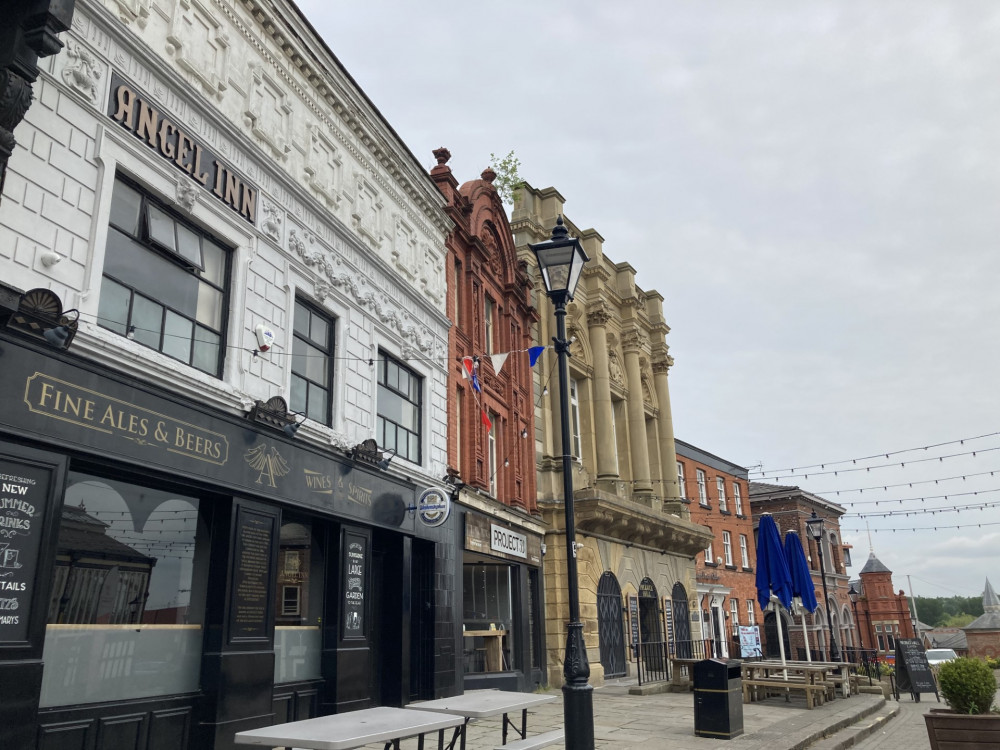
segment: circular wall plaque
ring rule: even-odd
[[[417,499],[417,514],[422,523],[430,527],[441,526],[449,517],[451,508],[451,496],[449,492],[439,487],[432,487],[423,491]]]

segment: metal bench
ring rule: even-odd
[[[529,737],[504,745],[497,746],[494,750],[536,750],[559,742],[564,739],[564,729],[558,729],[541,734]]]

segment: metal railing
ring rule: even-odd
[[[670,652],[668,645],[664,640],[633,645],[636,659],[638,682],[640,686],[645,683],[668,680],[670,676],[669,656]]]

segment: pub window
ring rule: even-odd
[[[383,451],[396,450],[396,455],[414,463],[420,463],[421,411],[421,396],[422,378],[398,361],[384,352],[380,352],[377,406],[377,439]]]
[[[295,304],[290,401],[291,410],[328,426],[332,421],[331,394],[333,383],[332,358],[334,354],[334,319],[302,300],[296,300]]]
[[[274,682],[281,683],[321,678],[321,613],[323,605],[324,558],[320,544],[316,540],[322,536],[308,519],[284,513],[279,535],[278,579],[275,591],[277,615],[275,621],[274,648],[275,653]]]
[[[63,504],[42,659],[47,666],[42,678],[40,705],[46,707],[196,692],[200,686],[203,621],[210,538],[208,526],[201,516],[199,498],[77,471],[69,471]]]
[[[222,374],[225,323],[227,312],[227,282],[231,253],[207,232],[187,222],[133,184],[118,176],[114,185],[98,315],[98,324],[214,376]]]
[[[511,566],[499,564],[467,564],[463,564],[463,600],[464,672],[472,673],[509,671],[515,667],[510,662],[514,620]]]

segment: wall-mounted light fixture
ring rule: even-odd
[[[387,470],[391,460],[397,453],[396,449],[394,448],[382,453],[382,458],[377,461],[377,467],[382,470]]]
[[[286,400],[279,396],[275,396],[265,402],[257,400],[247,415],[249,420],[279,429],[289,438],[294,438],[302,422],[296,420],[296,416],[302,416],[305,422],[305,416],[298,412],[289,411]]]
[[[9,312],[3,322],[7,328],[44,341],[57,349],[68,349],[77,331],[80,313],[76,308],[63,312],[61,299],[49,289],[37,288],[23,293],[18,300],[17,308]]]

